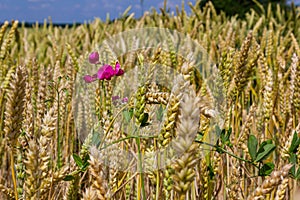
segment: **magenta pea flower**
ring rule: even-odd
[[[115,106],[117,106],[119,103],[120,97],[118,96],[112,96],[112,101]]]
[[[115,69],[110,65],[106,64],[102,66],[98,69],[97,73],[91,76],[92,75],[85,75],[83,78],[86,83],[90,83],[93,82],[98,79],[101,80],[109,80],[114,76],[120,76],[124,74],[124,71],[121,67],[118,61],[117,61],[115,65]],[[99,62],[99,54],[96,52],[94,52],[90,54],[89,58],[89,62],[93,64],[98,64]]]
[[[128,101],[128,97],[124,97],[121,101],[123,103],[127,103]]]
[[[115,74],[115,73],[112,66],[108,65],[104,65],[98,70],[97,74],[97,78],[101,80],[105,80],[103,79],[110,80]]]
[[[95,81],[97,78],[97,74],[96,74],[92,76],[88,75],[85,75],[83,78],[86,83],[90,83]]]
[[[116,76],[120,76],[124,74],[124,70],[122,69],[120,69],[120,65],[118,61],[117,61],[115,65],[115,74]]]
[[[112,101],[115,106],[118,106],[122,104],[126,104],[128,101],[128,97],[125,97],[121,99],[120,96],[112,96]]]
[[[97,52],[92,52],[89,56],[89,61],[91,64],[95,64],[99,63],[99,53]]]
[[[118,96],[112,96],[112,101],[115,101],[120,99],[120,97]]]

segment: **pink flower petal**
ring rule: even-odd
[[[112,96],[112,101],[116,101],[117,100],[121,98],[118,96]]]
[[[115,65],[115,71],[119,71],[120,67],[120,65],[118,61],[117,61]]]
[[[122,103],[127,103],[128,101],[128,97],[125,97],[122,99]]]
[[[89,61],[91,64],[95,64],[99,63],[99,56],[98,52],[92,52],[89,56]]]
[[[91,76],[89,75],[85,75],[83,78],[86,83],[90,83],[95,81],[97,78],[95,75]]]
[[[118,61],[117,63],[116,61],[115,70],[114,72],[116,76],[120,76],[124,74],[124,70],[120,69],[120,65]]]
[[[115,75],[112,66],[108,65],[106,65],[102,66],[98,71],[97,74],[97,78],[101,80],[105,80],[103,79],[109,80]]]
[[[121,69],[114,75],[119,76],[120,76],[124,74],[124,70]]]

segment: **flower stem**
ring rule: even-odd
[[[140,176],[139,175],[141,183],[142,195],[143,196],[142,199],[145,200],[146,200],[145,188],[144,181],[143,171],[142,162],[141,146],[140,142],[139,131],[138,133],[138,137],[136,137],[136,141],[138,149],[138,164]]]
[[[245,159],[235,155],[232,153],[231,153],[228,151],[219,146],[211,144],[197,140],[194,141],[201,144],[204,144],[208,146],[212,147],[216,149],[216,151],[218,151],[222,153],[225,153],[237,159],[251,164],[255,167],[259,169],[259,167],[252,162],[253,161],[247,160]]]
[[[143,138],[141,139],[146,138],[144,139],[152,138],[156,138],[159,136],[136,136],[130,135],[132,136],[129,136],[116,140],[109,144],[104,146],[105,147],[100,148],[100,151],[106,149],[108,147],[120,142],[130,139]]]

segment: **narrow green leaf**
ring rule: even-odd
[[[74,180],[74,176],[70,175],[66,175],[64,179],[62,180],[66,181],[70,181]]]
[[[126,122],[128,123],[131,119],[133,115],[133,109],[129,109],[131,110],[124,110],[123,112],[123,116]]]
[[[290,172],[290,173],[295,180],[296,176],[296,165],[295,164],[291,167]]]
[[[88,163],[88,161],[90,158],[90,156],[88,154],[84,157],[83,164]]]
[[[297,171],[295,179],[296,177],[297,181],[300,177],[300,166]]]
[[[203,137],[203,133],[202,132],[198,132],[197,135],[196,140],[198,141],[202,141]]]
[[[79,158],[81,157],[76,154],[74,154],[72,155],[75,162],[79,168],[82,168],[83,164],[83,162],[81,158]]]
[[[93,131],[92,138],[92,145],[98,146],[99,145],[101,140],[100,135],[102,135],[98,132]]]
[[[294,153],[292,153],[289,158],[289,162],[293,164],[296,164],[297,160],[297,155]]]
[[[253,161],[254,160],[256,159],[256,154],[258,142],[257,139],[254,135],[250,135],[248,141],[248,150],[250,155]]]
[[[300,142],[300,138],[299,138],[297,133],[295,130],[293,137],[291,145],[289,149],[289,152],[292,153],[297,153],[295,152],[299,146]]]
[[[131,109],[129,109],[130,116],[132,119],[134,110],[132,107]]]
[[[259,176],[266,176],[270,174],[271,174],[271,173],[274,169],[275,165],[273,163],[269,162],[270,163],[265,163],[259,170]]]
[[[162,122],[162,120],[164,112],[163,113],[164,110],[161,104],[156,112],[157,120],[161,122]]]
[[[207,168],[209,173],[209,176],[212,180],[215,175],[214,170],[211,164],[209,164]]]
[[[257,155],[265,151],[264,147],[266,146],[264,145],[271,144],[272,144],[272,140],[270,138],[269,140],[263,141],[259,146],[259,148],[257,152]]]
[[[293,165],[289,172],[290,172],[290,173],[293,179],[294,178],[295,180],[296,176],[296,170],[297,156],[295,153],[292,153],[289,158],[289,161],[292,165],[293,163]]]
[[[148,113],[144,113],[144,116],[141,122],[141,127],[145,127],[146,126],[150,124],[148,123],[147,123],[149,116],[149,114]]]
[[[81,169],[82,171],[86,171],[87,167],[90,165],[89,162],[85,162],[82,167]]]
[[[273,144],[267,144],[263,147],[264,149],[264,151],[258,154],[256,158],[255,162],[259,162],[264,160],[265,159],[275,150],[276,146]]]
[[[232,131],[231,127],[227,132],[227,134],[225,136],[225,142],[229,142],[230,136],[232,132]]]
[[[225,129],[221,130],[218,126],[216,128],[217,132],[216,130],[217,134],[220,133],[220,136],[222,144],[225,144],[226,140],[226,135],[225,135],[226,133]]]
[[[227,145],[229,147],[233,147],[233,146],[230,140],[230,136],[232,132],[232,130],[230,127],[227,131],[227,133],[225,137],[225,145]]]

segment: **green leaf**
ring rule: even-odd
[[[226,138],[225,133],[226,135],[225,129],[221,130],[218,125],[217,127],[216,125],[216,131],[217,135],[220,135],[221,140],[222,144],[225,144],[226,140]]]
[[[162,120],[164,112],[163,113],[164,110],[161,104],[156,112],[156,114],[158,121],[162,122]]]
[[[216,137],[219,138],[220,138],[222,133],[225,133],[225,130],[222,131],[218,125],[215,125]],[[221,141],[222,141],[222,140],[221,139]]]
[[[230,141],[230,136],[232,132],[232,128],[229,128],[225,137],[225,144],[230,147],[233,147],[232,143]]]
[[[141,125],[139,126],[144,127],[148,125],[150,124],[148,123],[147,123],[149,116],[149,114],[148,113],[144,113],[143,119],[141,121]]]
[[[70,181],[74,180],[74,176],[70,175],[66,175],[64,179],[62,180],[66,181]]]
[[[296,164],[297,160],[297,156],[296,153],[292,153],[289,158],[289,162],[293,164]]]
[[[226,135],[225,136],[225,142],[229,142],[230,136],[232,132],[232,128],[229,128]]]
[[[83,164],[83,165],[81,169],[83,171],[85,171],[89,165],[90,165],[88,161],[90,158],[88,154],[84,157]]]
[[[87,154],[84,158],[83,162],[84,164],[87,163],[90,158],[91,157]]]
[[[255,160],[256,158],[256,152],[258,143],[257,139],[254,135],[250,135],[248,141],[248,150],[252,160]]]
[[[296,165],[295,164],[291,167],[290,172],[290,173],[295,180],[296,176]]]
[[[293,165],[290,170],[291,171],[289,171],[291,175],[295,180],[296,176],[296,170],[297,156],[295,153],[292,153],[289,158],[289,161],[292,165],[293,163]]]
[[[130,110],[124,110],[123,112],[123,116],[125,120],[127,123],[130,122],[131,119],[133,115],[133,109],[128,109]]]
[[[89,162],[85,162],[82,167],[81,169],[82,171],[86,171],[87,167],[90,165]]]
[[[92,136],[92,143],[90,144],[97,146],[98,147],[100,143],[101,139],[100,136],[101,134],[99,132],[93,131]]]
[[[295,179],[296,177],[297,181],[300,177],[300,166],[297,171]]]
[[[79,158],[81,157],[76,154],[74,154],[72,155],[75,162],[79,168],[82,168],[83,164],[83,162],[81,158]]]
[[[198,132],[197,135],[196,140],[198,141],[202,141],[204,134],[202,132]]]
[[[296,153],[297,149],[299,146],[300,142],[300,138],[299,138],[297,133],[295,130],[293,137],[291,145],[289,149],[289,152],[292,153]]]
[[[209,173],[208,172],[210,179],[213,179],[214,175],[215,177],[214,169],[211,164],[212,163],[210,163],[207,168],[207,169]]]
[[[257,155],[263,152],[264,151],[266,151],[264,149],[265,145],[270,144],[272,144],[272,140],[269,139],[269,140],[264,141],[261,143],[257,152]]]
[[[256,158],[255,162],[259,162],[267,158],[272,152],[273,151],[275,150],[276,146],[273,144],[267,144],[263,146],[264,151],[260,153],[259,152]]]
[[[271,174],[271,173],[273,170],[275,166],[272,162],[268,162],[270,163],[265,163],[259,170],[259,176],[266,176],[270,174]]]

